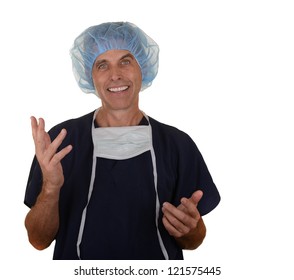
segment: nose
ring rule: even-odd
[[[121,69],[118,68],[120,67],[112,67],[110,72],[111,78],[111,80],[116,81],[116,80],[120,80],[122,77]]]

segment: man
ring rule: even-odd
[[[80,87],[84,92],[97,94],[101,100],[102,106],[93,112],[79,118],[66,121],[54,127],[47,134],[44,119],[31,118],[32,131],[36,153],[29,176],[24,203],[31,208],[25,220],[29,240],[34,247],[40,250],[45,249],[55,240],[54,259],[183,259],[182,249],[195,249],[201,244],[206,234],[206,230],[202,217],[216,207],[221,199],[202,157],[196,146],[189,136],[173,127],[165,125],[145,115],[139,108],[139,92],[150,86],[157,73],[159,48],[155,42],[141,30],[131,23],[113,22],[91,27],[78,36],[71,51],[74,73]]]

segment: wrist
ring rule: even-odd
[[[197,224],[196,228],[195,228],[185,235],[181,236],[183,237],[175,238],[175,239],[182,249],[194,250],[195,249],[201,245],[206,235],[206,228],[202,218],[200,218]]]
[[[58,186],[46,181],[43,182],[42,190],[39,196],[39,199],[43,201],[50,201],[52,202],[57,201],[59,200],[60,188],[62,188]]]

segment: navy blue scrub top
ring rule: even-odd
[[[93,192],[88,206],[85,226],[81,246],[81,259],[103,259],[110,260],[137,259],[141,260],[154,259],[164,259],[159,243],[155,221],[155,209],[156,197],[154,185],[153,169],[150,150],[138,156],[125,160],[112,160],[98,157]],[[153,144],[155,153],[158,177],[158,195],[161,206],[166,200],[177,206],[182,197],[190,197],[192,193],[199,189],[203,191],[203,196],[198,205],[198,210],[202,216],[213,210],[219,204],[220,196],[201,154],[192,139],[185,133],[173,127],[161,123],[149,117],[149,121],[152,127]],[[68,133],[60,149],[70,144],[73,145],[73,150],[62,160],[65,181],[60,193],[59,207],[60,219],[60,226],[56,238],[53,259],[78,259],[77,252],[77,241],[82,212],[87,202],[92,167],[93,149],[91,130],[94,111],[77,119],[68,120],[56,126],[49,131],[50,136],[53,140],[62,128],[66,128]],[[42,175],[36,158],[34,158],[29,175],[24,202],[29,208],[34,205],[42,185]],[[161,237],[170,259],[183,259],[182,250],[177,244],[174,238],[169,235],[162,223],[162,210],[158,220]],[[144,117],[139,125],[148,125],[148,121]]]

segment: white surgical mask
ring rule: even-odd
[[[97,157],[119,160],[128,159],[139,155],[147,151],[150,151],[152,160],[154,181],[156,197],[156,215],[155,219],[160,247],[165,258],[168,259],[168,255],[160,234],[158,226],[158,222],[160,207],[157,188],[157,176],[156,159],[152,141],[152,132],[151,123],[147,126],[145,125],[121,127],[107,127],[95,128],[94,123],[99,109],[94,113],[92,127],[93,153],[93,160],[91,177],[88,196],[88,201],[83,211],[81,221],[77,243],[77,254],[80,259],[80,246],[82,239],[86,219],[87,209],[92,193],[94,185],[97,161]],[[147,120],[149,120],[147,115],[143,113]]]
[[[151,150],[152,144],[152,139],[150,139],[150,130],[149,126],[143,125],[138,126],[118,127],[108,127],[96,128],[92,131],[92,135],[94,147],[94,152],[97,157],[120,160],[132,158],[145,152]]]

